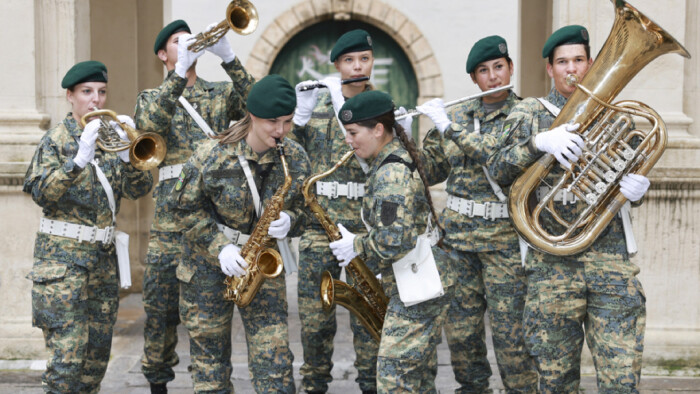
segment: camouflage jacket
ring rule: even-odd
[[[392,264],[399,260],[415,247],[417,236],[425,232],[430,210],[420,176],[413,166],[413,161],[398,139],[394,139],[384,147],[372,163],[366,185],[366,193],[362,201],[362,215],[366,224],[370,229],[367,234],[358,234],[354,240],[354,251],[369,264],[378,267],[382,277],[382,284],[388,296],[396,293]],[[450,286],[453,282],[451,266],[439,248],[433,247],[435,258],[444,286]]]
[[[446,192],[455,196],[480,203],[491,202],[500,203],[485,175],[483,167],[496,147],[502,125],[509,112],[522,100],[511,90],[503,107],[487,114],[480,98],[453,107],[448,114],[453,122],[443,138],[435,127],[430,130],[423,141],[422,156],[427,177],[431,185],[447,180]],[[517,234],[507,218],[492,220],[477,216],[469,217],[445,207],[440,218],[441,224],[446,231],[445,242],[455,249],[465,251],[487,251],[516,248],[518,244]],[[480,120],[480,133],[474,133],[474,118]],[[508,188],[503,188],[504,195],[508,196]]]
[[[42,137],[25,176],[23,191],[31,195],[36,204],[40,206],[46,218],[77,224],[102,228],[112,226],[112,214],[106,193],[96,175],[94,167],[90,164],[81,170],[73,161],[78,149],[78,143],[82,130],[70,112],[63,121],[51,129]],[[138,170],[128,163],[123,163],[116,153],[102,152],[98,147],[95,154],[95,158],[108,180],[113,190],[117,213],[119,210],[121,198],[136,199],[147,194],[153,185],[151,172]],[[35,258],[76,264],[91,269],[97,258],[98,248],[113,249],[113,245],[104,245],[100,242],[90,243],[69,238],[37,233],[34,254]]]
[[[500,184],[509,185],[528,167],[541,157],[544,153],[535,148],[533,138],[537,133],[548,130],[556,118],[535,98],[526,98],[511,111],[504,124],[502,133],[499,139],[499,148],[489,160],[489,170],[491,174]],[[627,259],[627,253],[621,219],[617,214],[590,248],[573,257],[580,261],[599,261],[606,258],[618,258],[623,255]],[[581,200],[565,205],[560,202],[556,202],[559,211],[565,220],[571,220],[588,206]],[[559,234],[564,231],[563,227],[546,212],[543,216],[544,228],[554,234]],[[545,99],[559,108],[563,107],[567,101],[554,87]],[[553,184],[564,172],[560,165],[556,164],[546,178],[546,183]]]
[[[319,95],[317,104],[308,123],[304,126],[295,126],[289,137],[300,143],[309,155],[311,162],[311,173],[316,174],[326,171],[338,162],[343,155],[352,148],[345,141],[345,136],[336,118],[330,95],[327,91],[323,91]],[[342,222],[349,231],[356,233],[366,231],[362,223],[360,217],[361,199],[349,199],[344,196],[332,199],[325,196],[317,195],[317,199],[320,205],[336,223]],[[323,182],[356,183],[364,184],[367,177],[356,158],[352,158],[332,174],[320,181]],[[315,218],[311,217],[308,222],[309,229],[324,232],[323,228]]]
[[[255,153],[243,139],[239,143],[221,145],[216,141],[208,141],[200,146],[184,167],[168,201],[179,220],[176,225],[182,229],[185,252],[180,264],[190,268],[207,267],[219,270],[218,256],[222,248],[230,242],[217,227],[218,222],[245,234],[251,234],[257,222],[257,218],[251,192],[243,169],[238,159],[241,154],[247,159],[263,205],[268,201],[283,184],[284,178],[281,162],[276,149],[270,149],[261,154]],[[285,197],[284,210],[291,218],[290,237],[299,236],[304,229],[303,200],[300,187],[309,173],[309,160],[304,150],[294,141],[284,138],[285,154],[293,184]]]
[[[221,64],[233,82],[208,82],[198,77],[192,87],[186,88],[187,79],[180,77],[171,71],[159,88],[145,90],[138,95],[134,118],[137,129],[143,132],[154,132],[163,136],[166,142],[167,154],[160,167],[185,163],[200,143],[208,139],[205,134],[178,101],[179,96],[184,96],[216,134],[228,128],[231,121],[241,119],[246,113],[245,105],[248,93],[254,81],[236,57],[232,62]],[[164,201],[176,180],[171,179],[164,182],[159,182],[154,191],[155,207],[155,216],[152,229],[159,231],[176,232],[180,230],[174,225],[175,219],[165,209]]]

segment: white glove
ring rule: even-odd
[[[535,144],[538,150],[554,155],[561,165],[568,169],[572,166],[569,160],[574,161],[582,154],[582,150],[585,146],[583,140],[579,135],[571,132],[580,128],[578,123],[572,125],[567,123],[558,126],[553,129],[535,135]]]
[[[405,133],[409,140],[413,139],[412,138],[412,128],[411,130],[413,118],[412,116],[408,116],[404,118],[397,121],[397,123],[403,127]],[[402,106],[396,111],[395,115],[396,117],[407,114],[407,110]]]
[[[282,239],[286,237],[290,229],[291,224],[291,220],[289,216],[286,212],[282,211],[278,219],[270,223],[270,226],[267,234],[277,239]]]
[[[221,251],[218,257],[222,271],[225,275],[239,277],[243,276],[248,265],[244,258],[240,254],[240,248],[233,244],[227,244]]]
[[[633,202],[639,201],[645,194],[650,186],[650,182],[648,178],[642,175],[636,174],[625,174],[620,181],[620,190],[624,197]]]
[[[319,92],[319,88],[315,88],[310,90],[301,91],[300,88],[312,85],[319,83],[316,81],[308,80],[298,83],[296,86],[296,94],[297,104],[293,118],[294,125],[303,126],[310,120],[314,108],[315,108]]]
[[[342,237],[340,240],[332,242],[329,245],[336,258],[340,261],[339,266],[344,267],[348,265],[353,258],[358,255],[354,252],[354,240],[356,235],[348,231],[341,223],[337,225]]]
[[[125,141],[130,141],[127,134],[118,123],[114,121],[109,121],[110,125],[115,129],[121,139]],[[117,117],[120,122],[129,126],[135,130],[135,124],[132,118],[126,115],[118,115]],[[121,151],[117,152],[118,155],[123,162],[130,163],[129,148]]]
[[[235,59],[235,54],[230,45],[229,41],[228,41],[225,36],[220,39],[214,44],[204,49],[212,53],[221,58],[224,63],[228,63]],[[208,32],[218,25],[218,23],[212,23],[207,27],[206,32]]]
[[[81,168],[84,168],[88,163],[94,159],[96,142],[98,135],[99,128],[101,127],[101,119],[96,119],[89,122],[84,128],[79,141],[79,148],[77,153],[73,160],[75,164]]]
[[[344,103],[345,99],[342,93],[341,82],[340,78],[336,77],[326,77],[319,82],[323,83],[328,89],[330,94],[334,109],[336,109],[336,112],[340,110],[340,109]]]
[[[194,35],[189,34],[182,34],[178,39],[178,48],[177,61],[175,65],[175,73],[179,75],[180,77],[185,78],[187,71],[204,52],[202,51],[196,52],[190,51],[187,47],[195,41]]]
[[[429,117],[433,122],[442,135],[445,130],[449,127],[452,122],[449,119],[445,110],[444,101],[440,98],[435,98],[421,105],[417,106],[416,110],[425,115]]]

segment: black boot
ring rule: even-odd
[[[364,390],[363,389],[362,394],[377,394],[377,391],[375,390]]]
[[[167,394],[167,392],[166,383],[150,383],[150,389],[152,394]]]

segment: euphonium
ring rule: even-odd
[[[281,161],[284,174],[284,181],[282,185],[269,200],[249,239],[241,248],[240,255],[244,258],[248,265],[243,276],[239,277],[227,277],[224,282],[228,286],[223,297],[234,302],[238,307],[245,307],[250,304],[265,279],[270,279],[279,276],[283,268],[283,262],[279,252],[270,247],[270,237],[268,233],[271,222],[278,219],[284,205],[284,199],[291,186],[292,182],[285,156],[283,142],[277,139],[277,148]]]
[[[557,255],[571,255],[582,252],[591,246],[626,201],[620,190],[619,183],[623,175],[632,173],[646,175],[664,152],[667,140],[666,127],[659,115],[645,104],[635,101],[624,101],[613,104],[608,104],[643,67],[657,57],[666,53],[676,53],[689,58],[687,50],[663,29],[625,1],[614,0],[615,20],[611,32],[591,68],[580,83],[573,75],[566,82],[577,87],[551,126],[551,129],[566,122],[579,123],[585,147],[579,160],[560,177],[544,181],[556,162],[552,155],[544,156],[526,170],[512,185],[509,200],[509,212],[517,232],[532,246],[546,253]],[[571,193],[587,204],[578,216],[566,221],[553,202],[556,191]],[[545,211],[564,227],[562,233],[552,234],[542,226],[541,215]],[[651,131],[632,129],[632,115],[643,117],[651,123]],[[541,184],[551,188],[535,206],[533,195]]]
[[[163,160],[167,152],[165,141],[160,135],[150,132],[140,133],[126,123],[120,122],[115,112],[110,110],[94,108],[94,110],[84,115],[80,120],[80,124],[84,128],[90,118],[98,117],[101,123],[96,144],[102,150],[106,152],[116,152],[125,150],[129,150],[130,163],[136,168],[143,171],[157,167]],[[118,124],[126,133],[129,141],[122,140],[114,128],[104,121],[104,117],[108,117]]]
[[[375,276],[359,257],[355,257],[345,268],[347,273],[352,279],[355,289],[341,281],[333,279],[329,271],[323,272],[320,287],[321,300],[324,310],[329,310],[337,303],[343,306],[355,315],[378,343],[379,342],[387,306],[389,300],[384,293],[380,283]],[[326,177],[334,172],[355,154],[352,149],[344,155],[332,168],[325,172],[311,176],[304,181],[302,189],[306,204],[325,230],[330,241],[335,241],[342,238],[338,228],[317,201],[315,193],[312,191],[312,187],[317,181]]]
[[[247,0],[234,0],[229,3],[226,12],[226,19],[221,22],[210,31],[199,33],[195,36],[195,42],[189,45],[188,49],[194,52],[198,52],[214,44],[222,38],[230,29],[241,35],[247,35],[256,30],[258,23],[258,16],[257,11],[253,4]]]

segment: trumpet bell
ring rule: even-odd
[[[167,150],[164,138],[156,133],[149,132],[140,135],[131,144],[129,154],[131,164],[136,168],[143,171],[149,170],[155,168],[164,160]]]
[[[231,29],[241,35],[249,35],[257,29],[258,21],[259,20],[257,11],[253,4],[246,0],[234,0],[228,5],[226,13],[226,19]]]

